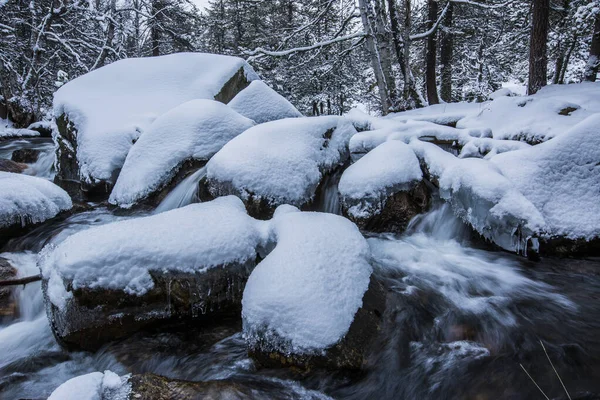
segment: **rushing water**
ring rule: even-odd
[[[387,305],[381,330],[369,355],[364,373],[349,373],[314,370],[303,374],[288,370],[257,369],[246,353],[239,320],[226,320],[215,326],[184,326],[137,334],[125,340],[110,344],[95,353],[64,351],[54,340],[45,315],[39,282],[16,288],[19,318],[0,328],[0,399],[45,398],[60,384],[73,377],[90,372],[110,369],[118,374],[152,372],[172,378],[196,381],[230,380],[251,388],[255,398],[281,398],[402,399],[544,399],[523,368],[530,374],[551,399],[568,398],[541,345],[540,340],[573,398],[597,398],[592,393],[600,393],[600,262],[592,260],[547,260],[534,264],[509,254],[478,249],[468,242],[469,231],[444,205],[415,218],[403,236],[373,235],[366,238],[372,250],[375,273],[387,289]],[[45,244],[60,242],[75,232],[94,226],[145,214],[118,215],[103,206],[61,220],[54,220],[7,244],[0,256],[9,259],[23,277],[38,273],[36,262],[37,254]],[[159,207],[165,210],[191,203],[204,172],[200,169],[177,186]],[[339,213],[337,178],[332,178],[324,187],[322,199],[318,203],[322,210]],[[6,146],[0,148],[0,156],[8,151]]]
[[[55,154],[55,148],[51,138],[27,138],[25,139],[16,139],[0,141],[0,158],[10,159],[14,151],[20,149],[28,149],[39,150],[39,156],[36,162],[28,165],[28,167],[23,173],[52,180],[55,174],[54,168]]]
[[[155,210],[156,214],[185,206],[198,201],[198,187],[199,183],[206,175],[206,167],[203,167],[191,174],[179,183],[164,199]]]

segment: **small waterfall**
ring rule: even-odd
[[[40,152],[39,156],[37,161],[29,166],[24,172],[26,174],[44,178],[52,180],[55,174],[54,168],[55,158],[54,148],[46,151]]]
[[[206,167],[203,167],[198,170],[184,179],[166,196],[156,209],[154,213],[160,213],[188,205],[198,201],[198,194],[197,196],[199,182],[206,176]]]
[[[337,170],[324,176],[318,188],[312,205],[309,210],[335,214],[337,215],[341,215],[341,204],[338,189],[338,185],[344,168],[338,168]]]

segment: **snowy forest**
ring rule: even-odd
[[[122,58],[155,56],[188,51],[233,55],[245,58],[265,81],[288,99],[305,115],[343,114],[359,103],[382,114],[444,102],[483,101],[504,82],[527,84],[529,74],[530,42],[540,48],[533,57],[540,60],[533,73],[537,77],[531,95],[542,82],[569,83],[595,79],[598,68],[599,3],[595,0],[535,1],[497,1],[453,0],[449,1],[333,0],[211,0],[199,7],[188,0],[84,1],[41,0],[30,2],[4,0],[0,12],[0,75],[2,95],[14,119],[24,125],[41,119],[50,106],[53,91],[70,80]],[[534,18],[540,18],[540,32],[530,30]]]
[[[198,399],[397,400],[600,400],[600,0],[0,0],[0,400],[193,400]]]

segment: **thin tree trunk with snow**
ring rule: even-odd
[[[435,104],[439,104],[439,100],[437,92],[436,75],[436,64],[437,48],[436,33],[434,32],[427,37],[426,66],[426,89],[428,102],[430,105]],[[428,20],[427,29],[432,29],[437,19],[438,8],[438,4],[436,0],[428,0]]]
[[[588,60],[584,74],[584,79],[587,81],[595,82],[599,71],[600,63],[600,14],[597,14],[595,20],[594,30],[592,38],[590,45],[590,51]]]
[[[549,0],[533,0],[532,23],[530,38],[529,71],[528,88],[528,94],[534,94],[541,88],[547,84],[547,44],[549,21],[549,11],[550,9]]]
[[[443,22],[444,27],[441,32],[440,51],[440,64],[441,74],[440,97],[445,102],[452,102],[452,63],[454,46],[452,29],[453,17],[453,5],[451,2],[444,17]]]
[[[367,51],[369,55],[379,91],[380,100],[383,114],[389,113],[391,104],[380,59],[374,36],[374,30],[371,25],[371,20],[369,13],[370,4],[368,4],[369,0],[358,0],[359,8],[362,22],[366,35],[366,39]]]

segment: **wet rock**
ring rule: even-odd
[[[16,162],[12,160],[4,159],[0,159],[0,172],[22,173],[26,168],[27,170],[27,165],[20,162]]]
[[[225,266],[212,268],[202,273],[193,273],[150,271],[155,287],[143,295],[129,294],[122,290],[113,290],[106,288],[96,288],[72,289],[73,296],[61,310],[48,300],[48,281],[44,280],[42,284],[47,312],[54,335],[61,344],[69,349],[80,349],[94,351],[107,342],[126,337],[135,332],[171,321],[184,320],[198,320],[211,323],[221,317],[239,313],[244,285],[255,263],[251,261],[244,264],[232,264]],[[66,287],[70,289],[70,282],[65,282]]]
[[[0,324],[3,324],[16,317],[18,308],[16,303],[16,299],[13,295],[13,287],[9,286],[5,287],[0,287]],[[14,279],[17,275],[17,270],[4,258],[0,257],[0,281]]]
[[[26,149],[19,149],[14,151],[11,157],[12,161],[19,163],[35,163],[38,159],[40,151],[36,149],[30,149],[24,148]]]
[[[287,385],[282,381],[272,379],[248,378],[239,378],[200,382],[195,382],[172,379],[149,373],[132,375],[129,380],[130,389],[129,400],[136,400],[204,399],[219,400],[250,399],[306,399],[321,399],[325,396],[317,392],[313,392],[303,389],[297,385]]]
[[[405,231],[408,224],[413,217],[424,212],[429,208],[431,196],[431,191],[426,181],[421,181],[408,191],[402,191],[392,192],[388,197],[376,202],[378,204],[369,204],[362,208],[370,210],[359,217],[347,212],[349,208],[358,205],[347,201],[343,202],[343,214],[355,223],[361,230],[371,232],[386,232],[401,233]]]
[[[359,370],[366,364],[368,353],[381,326],[382,318],[386,304],[385,290],[381,282],[372,276],[370,280],[369,286],[362,299],[363,305],[354,316],[354,320],[345,336],[335,345],[322,351],[308,354],[285,353],[272,347],[272,342],[278,341],[271,333],[269,338],[253,342],[249,347],[249,354],[260,366],[272,368],[286,368],[293,367],[308,371],[315,368]]]

